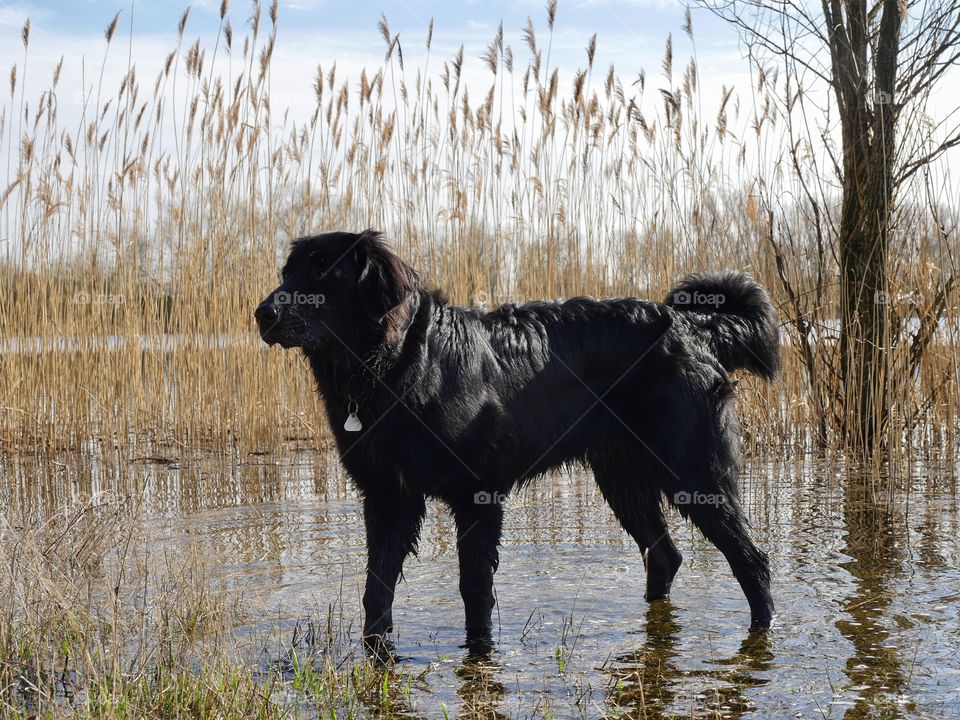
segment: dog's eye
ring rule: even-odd
[[[331,268],[319,254],[310,255],[310,265],[311,269],[316,275],[321,276],[328,274],[330,272]]]
[[[311,263],[311,271],[314,277],[318,280],[338,278],[342,276],[342,268],[337,264],[332,264],[318,257]]]

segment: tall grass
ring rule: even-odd
[[[213,47],[188,39],[189,12],[181,18],[177,40],[157,78],[141,78],[132,64],[116,89],[101,75],[85,95],[81,124],[68,128],[58,118],[59,67],[42,94],[31,90],[29,23],[23,30],[24,60],[12,69],[0,130],[9,165],[0,201],[0,222],[11,241],[0,269],[3,373],[0,377],[0,434],[7,448],[153,442],[268,447],[283,437],[322,434],[322,417],[301,360],[259,347],[250,310],[275,281],[277,260],[289,238],[323,229],[376,227],[385,230],[400,253],[460,303],[501,301],[583,294],[661,297],[678,276],[701,268],[747,269],[770,288],[783,315],[787,340],[784,379],[770,388],[745,379],[744,424],[751,444],[778,446],[831,441],[830,414],[839,381],[835,374],[836,279],[807,256],[829,252],[801,198],[811,165],[796,162],[797,150],[784,143],[789,114],[779,106],[776,78],[760,76],[745,101],[725,87],[719,106],[705,109],[696,55],[681,63],[669,38],[657,78],[598,66],[596,36],[585,47],[583,68],[563,78],[549,56],[557,7],[549,5],[545,31],[528,23],[522,48],[507,45],[501,25],[482,58],[433,57],[433,23],[425,31],[422,67],[405,66],[402,45],[384,17],[379,27],[387,50],[383,64],[347,79],[330,58],[322,58],[312,82],[316,105],[308,118],[296,120],[271,103],[271,63],[277,40],[277,2],[264,11],[257,5],[239,37],[225,1]],[[911,204],[901,211],[895,291],[909,299],[890,310],[913,318],[922,334],[944,316],[948,330],[933,334],[913,361],[907,345],[891,361],[891,372],[908,372],[912,381],[895,386],[896,435],[906,443],[952,444],[958,405],[956,291],[944,283],[944,225],[925,205]],[[466,85],[462,71],[466,62],[484,63],[490,74],[485,93]],[[116,42],[117,18],[106,27],[104,68]],[[825,213],[834,214],[836,196],[825,193]],[[689,18],[684,43],[694,49]]]
[[[214,574],[199,547],[187,547],[166,557],[153,557],[137,536],[144,521],[135,500],[102,493],[67,506],[39,522],[0,516],[0,715],[5,718],[232,718],[363,717],[369,714],[403,714],[410,681],[399,669],[378,667],[329,620],[284,633],[283,646],[271,649],[266,663],[256,659],[274,643],[274,638],[240,637],[236,629],[249,620],[247,600],[239,590]]]

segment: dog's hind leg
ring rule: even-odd
[[[748,601],[751,612],[751,627],[757,629],[769,627],[774,615],[774,606],[770,590],[770,574],[768,557],[753,542],[748,533],[745,520],[737,499],[721,495],[722,500],[714,505],[694,503],[685,508],[685,512],[706,538],[714,544],[725,556]]]
[[[392,629],[392,608],[396,585],[401,574],[403,563],[407,555],[415,550],[425,512],[425,500],[422,495],[394,492],[368,493],[364,498],[364,510],[368,555],[367,573],[363,602],[365,616],[363,634],[364,640],[368,647],[375,649],[384,644],[384,638]]]
[[[774,615],[774,606],[770,590],[771,581],[768,557],[752,542],[739,498],[738,485],[740,464],[738,423],[732,401],[732,389],[725,383],[700,396],[707,403],[687,409],[686,418],[678,418],[664,426],[673,428],[674,439],[672,452],[664,454],[674,469],[674,494],[667,497],[725,556],[749,603],[753,628],[769,627]]]
[[[454,505],[453,512],[456,524],[460,573],[459,586],[464,605],[467,644],[470,649],[484,652],[488,649],[492,635],[492,612],[495,602],[493,587],[493,578],[499,562],[498,547],[502,531],[503,509],[498,503],[499,496],[486,493],[479,493],[472,504],[465,503]],[[479,503],[478,498],[489,502]]]
[[[645,599],[652,601],[669,597],[673,580],[682,563],[683,557],[680,551],[676,546],[669,533],[658,493],[655,499],[655,509],[651,510],[649,517],[651,532],[650,544],[647,549],[646,558],[647,580]]]
[[[630,469],[592,462],[595,478],[602,493],[624,530],[637,542],[645,561],[647,576],[645,599],[652,601],[668,597],[673,580],[684,558],[670,536],[663,510],[660,489],[637,476],[638,464],[631,465]]]

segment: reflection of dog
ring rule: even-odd
[[[388,249],[379,233],[329,233],[296,241],[284,266],[282,284],[257,307],[256,316],[265,342],[302,348],[313,370],[345,465],[363,495],[369,558],[364,604],[366,638],[380,638],[391,629],[394,591],[405,556],[415,549],[427,497],[438,497],[451,507],[458,530],[460,577],[469,640],[489,638],[503,509],[498,497],[516,485],[570,461],[588,464],[616,517],[646,555],[648,600],[666,596],[682,559],[667,531],[660,499],[709,495],[717,502],[689,502],[676,505],[725,555],[749,602],[754,626],[768,625],[773,614],[767,558],[749,539],[738,500],[738,427],[729,372],[742,368],[772,379],[779,367],[777,318],[766,293],[746,276],[733,273],[693,276],[676,285],[663,304],[627,298],[505,305],[488,311],[450,306],[441,293],[424,290],[416,273]],[[276,302],[278,298],[323,297],[323,303]]]

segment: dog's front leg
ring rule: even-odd
[[[364,511],[368,556],[366,581],[363,603],[365,615],[363,637],[368,647],[379,649],[384,643],[385,637],[392,629],[392,607],[395,590],[406,556],[415,550],[425,512],[425,498],[421,495],[401,493],[377,492],[368,494],[364,497]]]
[[[465,609],[465,624],[468,646],[480,648],[489,644],[492,634],[492,612],[495,602],[493,590],[493,578],[499,562],[498,547],[501,535],[503,514],[502,507],[496,502],[500,497],[478,492],[472,504],[454,507],[454,515],[456,523],[460,573],[459,586]]]

